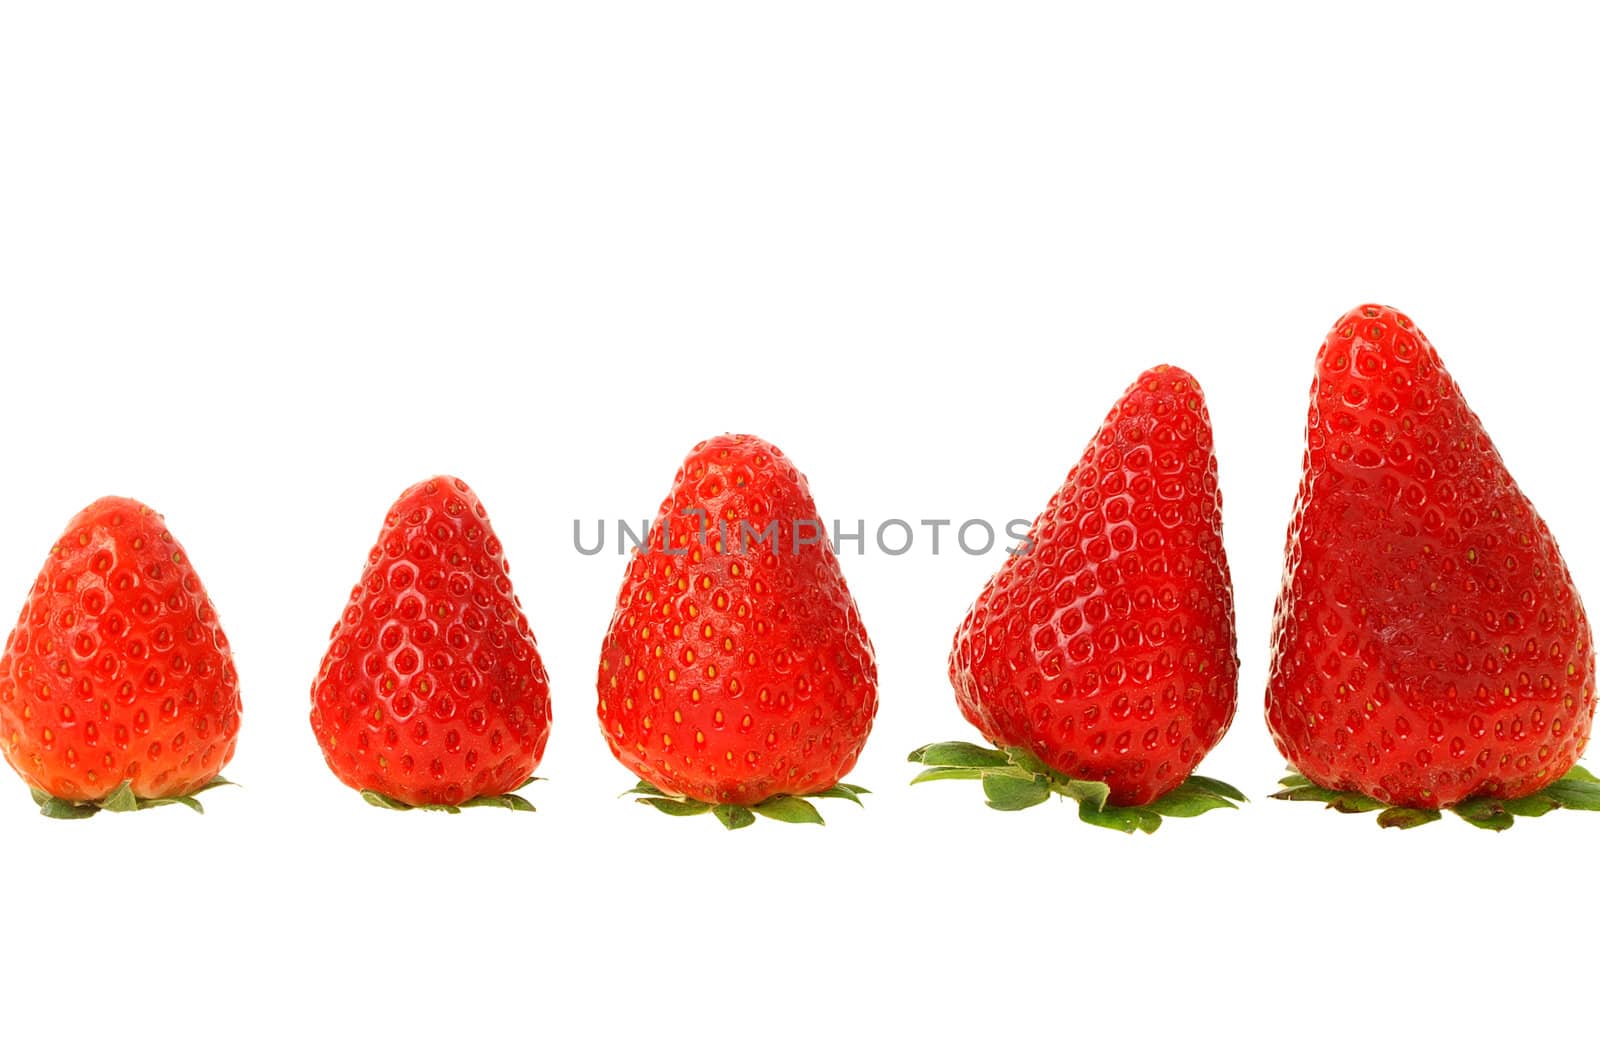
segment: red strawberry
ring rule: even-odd
[[[1432,810],[1479,798],[1515,799],[1541,789],[1571,770],[1588,740],[1594,708],[1594,650],[1587,616],[1555,541],[1512,477],[1434,349],[1412,321],[1393,308],[1365,304],[1338,320],[1320,350],[1309,410],[1304,474],[1288,539],[1284,580],[1275,615],[1266,717],[1279,749],[1311,783],[1324,790],[1357,792],[1385,804]]]
[[[388,512],[378,541],[337,625],[312,690],[311,724],[333,774],[378,806],[457,809],[472,804],[531,809],[525,800],[509,793],[529,781],[545,749],[551,720],[548,682],[535,640],[512,587],[506,558],[477,496],[460,479],[436,477],[408,488]]]
[[[831,794],[849,798],[860,789],[836,787],[856,762],[875,716],[877,693],[875,656],[803,477],[779,449],[752,435],[725,435],[697,444],[683,463],[644,545],[631,559],[602,651],[598,678],[599,722],[615,757],[644,781],[645,799],[669,812],[716,810],[730,828],[750,822],[749,806],[784,819],[818,819],[796,804],[775,797]]]
[[[999,766],[1001,779],[982,773],[992,806],[1015,809],[1045,800],[1051,790],[1080,799],[1081,815],[1098,823],[1099,806],[1145,806],[1177,790],[1228,728],[1235,710],[1237,665],[1231,583],[1221,535],[1221,504],[1209,417],[1198,383],[1182,369],[1160,365],[1142,374],[1114,406],[1080,460],[1029,530],[1030,549],[1010,555],[985,588],[957,631],[949,661],[949,676],[963,715],[1006,754],[958,744],[937,744],[912,756],[933,768],[921,778],[974,778],[986,767]],[[1217,782],[1199,777],[1155,813],[1190,815],[1243,796]],[[1152,829],[1160,818],[1129,816],[1109,826]]]
[[[91,816],[99,807],[123,811],[179,800],[198,809],[191,796],[221,780],[217,775],[233,756],[241,711],[237,678],[227,641],[203,586],[159,514],[131,499],[107,497],[93,503],[73,518],[41,570],[0,658],[0,737],[6,758],[29,785],[45,814],[66,817]]]

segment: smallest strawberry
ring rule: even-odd
[[[455,813],[469,806],[532,812],[535,806],[515,792],[531,783],[547,743],[551,721],[549,683],[533,633],[512,585],[504,550],[477,495],[459,478],[437,476],[412,485],[391,507],[361,575],[331,633],[329,647],[311,691],[310,724],[333,774],[375,807],[392,810],[422,809]]]
[[[1192,818],[1214,809],[1237,808],[1236,802],[1248,801],[1243,793],[1224,782],[1195,774],[1150,802],[1140,805],[1118,806],[1111,803],[1111,788],[1104,782],[1072,778],[1055,771],[1022,747],[997,749],[964,742],[945,742],[928,745],[912,752],[907,759],[926,767],[910,782],[914,784],[936,780],[980,780],[990,809],[1016,811],[1044,803],[1052,794],[1077,801],[1080,821],[1128,833],[1157,831],[1164,817]]]
[[[1515,798],[1481,796],[1467,799],[1445,808],[1473,826],[1498,832],[1512,827],[1518,817],[1539,817],[1557,809],[1600,811],[1600,780],[1582,766],[1574,766],[1560,778],[1532,794]],[[1323,802],[1327,807],[1342,813],[1378,812],[1377,823],[1384,828],[1410,829],[1440,820],[1442,809],[1393,806],[1360,792],[1331,790],[1319,786],[1297,771],[1280,779],[1283,789],[1270,796],[1279,800]]]

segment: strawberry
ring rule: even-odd
[[[0,658],[0,740],[7,760],[30,787],[43,814],[78,819],[104,809],[127,811],[178,802],[199,810],[193,795],[224,782],[218,774],[234,755],[241,710],[238,682],[228,643],[204,587],[160,515],[133,499],[106,497],[74,516],[41,569]]]
[[[332,772],[373,804],[388,808],[424,807],[455,812],[464,806],[487,805],[531,811],[533,806],[513,792],[529,782],[546,746],[551,720],[548,680],[530,627],[512,587],[507,562],[481,501],[463,481],[441,476],[418,483],[403,493],[388,512],[378,540],[336,626],[311,693],[311,725]]]
[[[634,550],[603,647],[597,680],[599,722],[614,756],[641,779],[640,800],[672,814],[713,811],[726,827],[742,827],[754,820],[751,810],[785,821],[822,822],[804,795],[855,799],[862,789],[838,782],[852,769],[868,735],[878,705],[874,652],[803,477],[778,448],[752,435],[723,435],[697,444],[685,459],[642,548]]]
[[[1266,718],[1278,748],[1296,769],[1281,797],[1323,799],[1342,809],[1401,807],[1381,819],[1388,826],[1408,826],[1437,819],[1437,809],[1452,807],[1479,826],[1504,828],[1516,812],[1546,811],[1556,804],[1593,805],[1587,772],[1561,782],[1585,748],[1594,712],[1594,648],[1586,613],[1555,540],[1512,476],[1433,347],[1410,319],[1391,307],[1364,304],[1339,319],[1319,350],[1308,415],[1303,476],[1287,542],[1284,578],[1275,613]],[[1555,793],[1526,801],[1555,782]]]
[[[1162,815],[1190,816],[1244,799],[1236,789],[1191,772],[1226,732],[1235,711],[1237,667],[1231,581],[1221,535],[1221,506],[1210,420],[1198,383],[1182,369],[1161,365],[1142,374],[1113,407],[1081,458],[1030,529],[1026,548],[1009,556],[983,590],[955,635],[948,672],[962,715],[999,749],[948,742],[922,748],[910,758],[929,767],[916,779],[982,779],[991,807],[1016,810],[1042,802],[1053,792],[1078,800],[1081,819],[1127,831],[1156,829]]]

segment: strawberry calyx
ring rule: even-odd
[[[482,807],[500,808],[525,812],[536,812],[535,806],[521,795],[514,793],[543,778],[533,776],[503,794],[479,795],[457,804],[437,803],[411,804],[370,789],[360,791],[363,799],[371,806],[396,811],[422,810],[458,814],[464,809]]]
[[[1020,747],[995,748],[959,741],[929,744],[910,753],[908,761],[926,766],[910,783],[914,784],[937,780],[980,780],[990,809],[1015,811],[1041,804],[1054,795],[1077,802],[1080,821],[1126,833],[1157,831],[1164,817],[1191,818],[1218,808],[1238,808],[1236,803],[1248,800],[1242,792],[1226,783],[1194,773],[1175,788],[1141,807],[1110,805],[1110,787],[1103,782],[1075,779],[1054,771],[1032,753]]]
[[[202,815],[204,810],[196,795],[218,787],[235,785],[218,775],[194,791],[185,795],[149,798],[135,795],[128,780],[122,781],[117,788],[103,798],[95,800],[76,800],[59,797],[37,788],[30,787],[30,792],[42,815],[56,819],[87,819],[104,810],[119,813],[141,811],[162,806],[183,805]]]
[[[1378,811],[1377,823],[1384,828],[1410,829],[1440,820],[1447,810],[1475,827],[1498,832],[1512,827],[1518,817],[1538,817],[1557,809],[1600,811],[1600,780],[1582,766],[1575,766],[1564,775],[1537,792],[1519,798],[1473,797],[1442,809],[1394,806],[1360,792],[1338,791],[1320,787],[1298,772],[1292,772],[1279,781],[1283,788],[1270,797],[1290,801],[1317,801],[1341,813],[1360,813]]]
[[[636,802],[649,806],[667,815],[679,817],[701,815],[709,812],[729,831],[751,826],[759,816],[786,823],[825,825],[825,820],[810,800],[821,798],[842,798],[862,806],[859,795],[872,793],[863,787],[842,782],[823,791],[802,795],[775,795],[752,805],[706,802],[686,796],[670,794],[641,779],[621,796],[636,796]]]

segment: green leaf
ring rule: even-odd
[[[50,795],[39,807],[42,815],[52,818],[65,820],[86,819],[93,816],[100,811],[99,806],[92,804],[81,804]]]
[[[1513,826],[1515,822],[1514,816],[1503,808],[1497,800],[1479,798],[1459,803],[1450,810],[1473,826],[1489,830],[1502,831]]]
[[[1283,777],[1279,781],[1280,785],[1289,788],[1299,788],[1312,786],[1311,781],[1303,775],[1292,773]]]
[[[748,807],[735,805],[719,804],[712,807],[712,812],[721,823],[729,830],[734,830],[748,826],[755,822],[755,816]]]
[[[1579,765],[1575,765],[1560,779],[1567,782],[1577,781],[1595,783],[1600,783],[1600,778],[1595,777],[1586,767]]]
[[[488,795],[478,796],[461,803],[461,808],[478,807],[493,807],[528,812],[535,812],[535,808],[525,797],[508,792],[500,795]]]
[[[1313,801],[1320,802],[1342,813],[1358,813],[1380,810],[1388,807],[1386,802],[1355,792],[1336,791],[1308,784],[1304,786],[1293,786],[1272,794],[1272,798],[1293,801]]]
[[[1236,802],[1248,802],[1246,795],[1238,789],[1227,783],[1213,778],[1192,773],[1185,782],[1185,785],[1192,785],[1208,793],[1226,798]]]
[[[1142,831],[1147,834],[1152,833],[1159,828],[1162,817],[1146,808],[1106,806],[1098,809],[1084,803],[1079,804],[1079,819],[1087,823],[1131,834],[1136,831]]]
[[[984,767],[1003,766],[1009,763],[1007,753],[965,742],[944,742],[927,745],[913,752],[907,760],[937,767]]]
[[[814,798],[842,798],[853,802],[859,806],[863,804],[860,800],[859,793],[870,793],[860,789],[853,789],[841,784],[805,797]]]
[[[935,767],[925,769],[910,781],[912,785],[924,782],[942,780],[977,780],[985,778],[986,770],[975,767]]]
[[[757,813],[768,818],[787,823],[804,823],[822,825],[824,820],[816,808],[803,798],[785,795],[778,795],[769,798],[751,807]]]
[[[707,803],[690,800],[680,800],[663,797],[642,797],[635,799],[638,803],[647,805],[670,816],[691,816],[705,814],[713,808]]]
[[[1238,808],[1229,799],[1196,785],[1190,779],[1142,808],[1161,816],[1194,817],[1217,808]]]
[[[1004,752],[1011,765],[1021,769],[1024,773],[1049,777],[1059,775],[1029,750],[1021,747],[1007,747]]]
[[[1386,803],[1366,795],[1353,792],[1334,792],[1334,798],[1327,803],[1333,809],[1342,813],[1364,813],[1390,808]]]
[[[1005,775],[988,775],[983,778],[983,787],[989,806],[997,810],[1012,811],[1028,808],[1046,801],[1051,793],[1051,788],[1044,780],[1036,778],[1021,780]]]
[[[1442,816],[1438,810],[1401,807],[1391,807],[1381,811],[1376,822],[1383,828],[1409,829],[1440,820]]]
[[[1583,780],[1569,780],[1565,777],[1535,793],[1555,799],[1563,808],[1586,811],[1600,811],[1600,785]]]
[[[239,786],[239,785],[219,775],[214,777],[195,791],[191,792],[189,796],[197,795],[213,789],[225,786]]]
[[[202,805],[196,798],[191,795],[184,795],[182,796],[175,796],[169,799],[159,800],[164,803],[180,804],[185,806],[200,814],[204,815],[204,810]]]
[[[407,810],[411,808],[408,804],[392,799],[373,790],[361,790],[361,796],[368,804],[381,808],[393,810]]]
[[[858,795],[872,793],[865,787],[844,782],[842,782],[837,786],[849,790]]]
[[[123,780],[116,789],[98,803],[102,809],[114,812],[130,812],[139,810],[139,800],[132,791],[131,784],[128,780]]]
[[[633,795],[664,796],[664,792],[647,782],[639,779],[629,790],[622,792],[622,796]]]
[[[1066,797],[1085,805],[1089,805],[1098,810],[1105,808],[1109,800],[1110,792],[1109,785],[1099,781],[1064,779],[1057,777],[1054,782],[1052,789]]]
[[[36,805],[41,807],[54,797],[46,792],[37,788],[29,787],[30,794]]]
[[[1536,792],[1535,794],[1513,799],[1502,799],[1499,804],[1508,812],[1515,816],[1534,817],[1542,816],[1555,809],[1561,808],[1560,801],[1544,792]]]
[[[1270,798],[1291,801],[1314,801],[1328,804],[1338,799],[1344,792],[1333,791],[1308,784],[1304,786],[1290,787],[1272,794]]]

